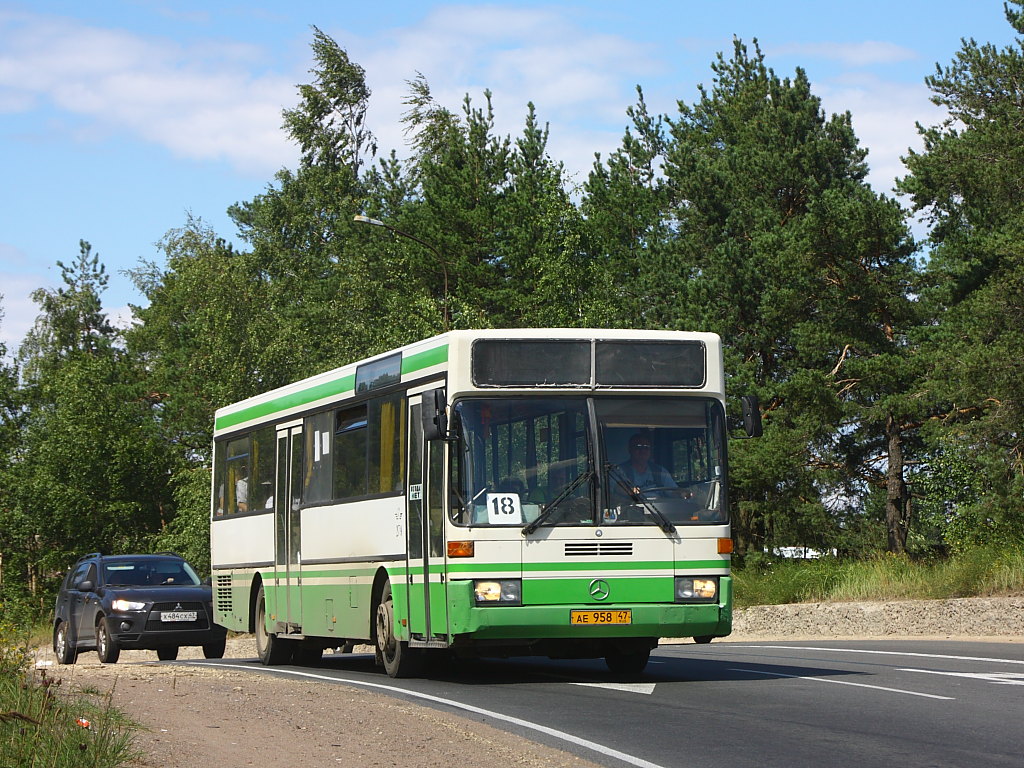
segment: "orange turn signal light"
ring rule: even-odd
[[[732,554],[734,545],[732,538],[718,538],[718,554]]]
[[[447,544],[447,553],[449,558],[464,557],[474,557],[474,541],[449,541]]]

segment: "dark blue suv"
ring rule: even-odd
[[[96,553],[81,557],[67,574],[57,597],[53,620],[53,648],[60,664],[73,664],[81,651],[96,649],[101,663],[116,663],[121,649],[155,649],[160,660],[174,660],[180,646],[202,646],[205,658],[222,658],[225,649],[226,629],[213,623],[212,588],[202,582],[190,565],[181,557],[172,553],[144,555],[103,555]]]

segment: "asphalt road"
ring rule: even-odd
[[[251,660],[213,661],[279,674],[360,685],[474,718],[612,767],[668,768],[842,766],[900,768],[947,766],[1024,766],[1024,644],[894,641],[684,644],[663,646],[654,652],[645,674],[627,677],[611,675],[602,661],[499,660],[476,662],[434,672],[430,679],[393,680],[374,670],[371,655],[326,656],[318,667],[263,667]]]

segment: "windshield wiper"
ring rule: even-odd
[[[622,488],[629,498],[649,512],[663,531],[670,534],[676,531],[675,527],[656,506],[652,505],[639,488],[635,492],[633,487],[629,485],[628,480],[619,467],[609,462],[605,466],[610,477]]]
[[[593,469],[588,469],[587,471],[578,476],[571,482],[546,506],[541,514],[531,522],[524,526],[521,530],[523,537],[527,536],[536,530],[554,511],[556,507],[568,497],[585,482],[591,479],[595,474]]]

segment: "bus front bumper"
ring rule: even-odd
[[[721,637],[730,634],[732,626],[731,600],[721,604],[620,603],[610,606],[590,604],[530,605],[517,605],[482,607],[476,605],[469,589],[452,589],[458,582],[451,582],[449,586],[449,617],[451,633],[456,636],[466,634],[480,640],[563,638],[614,638],[647,637],[658,638],[712,636]],[[609,613],[614,616],[584,616],[597,619],[597,623],[579,623],[581,616],[574,611]],[[610,618],[627,623],[603,623]]]

